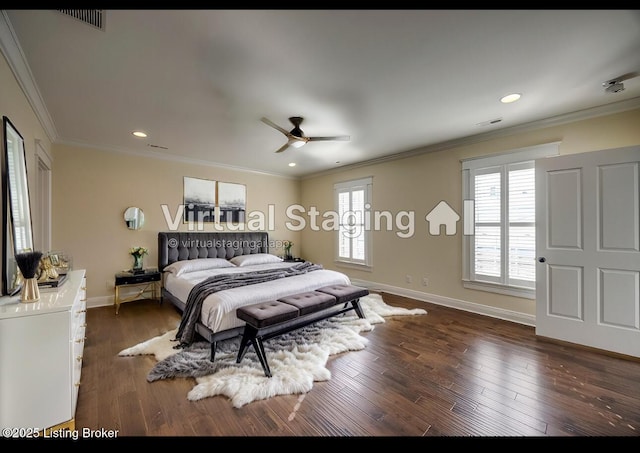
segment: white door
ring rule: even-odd
[[[640,358],[640,146],[631,147],[546,158],[536,160],[536,244],[538,261],[536,268],[536,334],[542,336],[633,356]]]

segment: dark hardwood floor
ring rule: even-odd
[[[153,357],[117,357],[118,351],[177,327],[181,315],[169,304],[146,300],[123,304],[117,316],[111,306],[89,309],[87,315],[86,343],[76,417],[76,428],[118,430],[118,436],[369,436],[441,436],[486,437],[633,436],[640,436],[640,361],[567,344],[537,338],[531,327],[387,294],[384,300],[391,305],[426,308],[428,315],[392,317],[372,331],[363,333],[370,341],[365,349],[329,357],[328,366],[333,376],[329,381],[317,382],[308,394],[280,396],[251,403],[237,410],[223,395],[190,402],[186,395],[196,382],[190,378],[146,382],[146,375],[155,362]]]

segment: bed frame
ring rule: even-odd
[[[221,258],[230,259],[236,256],[269,252],[269,242],[268,233],[264,232],[158,232],[158,269],[161,273],[167,265],[177,261],[202,258]],[[202,323],[198,322],[195,331],[211,344],[211,360],[214,361],[216,342],[241,335],[244,328],[239,327],[215,333]],[[184,312],[185,304],[166,290],[162,284],[162,300],[169,300],[180,312]]]

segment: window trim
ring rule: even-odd
[[[37,177],[36,178],[36,192],[38,195],[36,198],[36,209],[39,219],[36,225],[36,233],[37,243],[40,250],[51,250],[51,232],[52,194],[52,166],[53,160],[44,148],[40,139],[35,139]]]
[[[340,243],[339,238],[340,231],[339,227],[336,229],[335,236],[334,261],[336,265],[364,270],[372,270],[372,235],[368,223],[365,217],[363,230],[364,238],[364,260],[356,260],[340,257],[339,252]],[[373,176],[352,180],[339,182],[334,184],[334,204],[335,212],[339,214],[339,193],[346,189],[350,192],[364,186],[365,190],[364,192],[365,200],[364,199],[365,212],[370,210],[372,203],[372,194]]]
[[[468,200],[474,200],[472,178],[477,170],[483,170],[490,167],[515,166],[541,158],[559,155],[559,141],[516,149],[502,153],[465,159],[461,160],[462,166],[462,186],[463,204]],[[474,243],[472,235],[462,235],[462,280],[464,288],[484,291],[531,299],[535,299],[535,283],[533,288],[525,287],[514,284],[492,282],[484,280],[476,280],[474,268]],[[470,223],[471,232],[475,230],[475,221],[474,212],[469,213],[465,210],[465,216],[469,214],[469,218],[465,218],[465,232],[470,230],[466,224]],[[503,190],[507,188],[507,181],[502,178],[501,183]],[[501,199],[502,209],[506,209],[504,205],[506,199],[503,195]]]

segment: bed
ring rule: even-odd
[[[192,289],[212,277],[224,279],[234,274],[238,276],[261,275],[268,277],[255,278],[257,282],[216,291],[203,297],[194,327],[196,333],[211,343],[213,360],[216,342],[243,334],[245,322],[236,317],[236,309],[242,306],[265,302],[287,296],[317,289],[327,285],[350,284],[350,279],[343,273],[323,268],[311,263],[286,262],[269,253],[269,237],[267,232],[159,232],[158,237],[158,268],[162,273],[162,298],[174,305],[185,316],[185,309],[189,310],[187,302]],[[268,276],[285,272],[295,275],[269,280]]]

